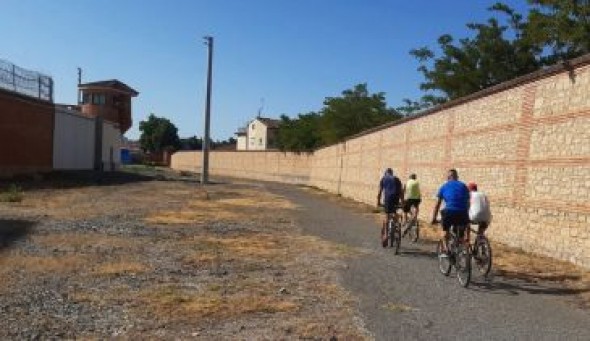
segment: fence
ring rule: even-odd
[[[46,101],[53,102],[53,79],[50,77],[37,72],[28,70],[17,66],[9,62],[0,59],[0,87],[9,90],[29,96],[41,99]]]

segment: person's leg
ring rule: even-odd
[[[447,211],[443,209],[442,211],[441,209],[441,223],[444,234],[443,241],[443,251],[448,252],[448,248],[449,230],[452,225],[452,222],[450,218],[451,218]]]
[[[488,223],[486,222],[482,222],[478,224],[478,235],[484,235],[486,230],[488,226]]]

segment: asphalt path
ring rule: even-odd
[[[396,256],[391,249],[383,249],[379,242],[379,228],[372,219],[346,209],[343,205],[294,186],[265,183],[265,187],[271,191],[286,197],[299,206],[295,219],[305,232],[332,241],[359,248],[364,251],[360,257],[351,257],[341,277],[343,286],[358,298],[360,314],[366,326],[377,340],[590,340],[590,313],[572,303],[575,299],[572,290],[547,284],[536,284],[496,276],[489,280],[476,276],[469,289],[462,288],[455,277],[445,277],[439,272],[434,245],[426,242],[411,244],[405,238],[402,242],[401,254]]]

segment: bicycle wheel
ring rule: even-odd
[[[401,225],[398,223],[396,223],[393,228],[393,234],[392,247],[396,248],[395,249],[395,253],[396,255],[400,253],[399,252],[401,241]]]
[[[414,219],[410,221],[410,226],[408,226],[407,236],[411,242],[416,243],[419,237],[419,229],[418,220]]]
[[[449,276],[451,269],[451,263],[449,258],[443,247],[443,242],[444,241],[440,240],[437,246],[437,253],[439,264],[439,269],[442,274],[446,276]]]
[[[387,244],[391,247],[393,247],[394,244],[393,239],[393,228],[394,230],[393,221],[391,220],[388,221],[387,230]]]
[[[460,283],[464,287],[468,287],[470,283],[471,275],[471,255],[469,249],[462,245],[458,245],[455,256],[456,261],[455,262],[455,266],[457,274],[457,277]]]
[[[476,238],[475,243],[473,247],[473,257],[475,261],[475,264],[478,270],[482,275],[487,276],[491,270],[492,264],[492,251],[491,246],[488,239],[484,236]]]

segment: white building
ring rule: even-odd
[[[237,136],[237,150],[271,150],[277,148],[277,140],[278,129],[280,122],[279,120],[260,117],[257,118],[248,123],[248,125],[244,128],[240,128],[236,134]]]

